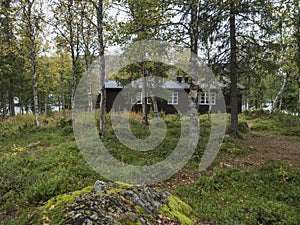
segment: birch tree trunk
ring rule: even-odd
[[[95,15],[94,14],[94,10],[92,13],[91,10],[90,6],[95,7],[89,3],[89,5],[85,3],[87,2],[81,2],[83,3],[80,9],[81,9],[81,17],[80,28],[81,38],[84,54],[85,64],[87,83],[88,93],[88,110],[90,113],[93,109],[93,101],[92,90],[91,73],[90,68],[92,64],[93,56],[94,56],[91,52],[91,43],[93,39],[92,38],[95,34],[93,29],[92,28],[93,24],[88,21],[92,20]]]
[[[34,110],[35,118],[37,127],[39,128],[41,127],[40,116],[39,106],[38,95],[38,80],[37,76],[36,59],[36,42],[35,44],[36,36],[36,32],[38,28],[38,17],[34,15],[32,11],[33,9],[34,0],[30,1],[22,2],[22,8],[25,20],[27,20],[25,22],[29,28],[29,32],[28,37],[30,41],[30,50],[31,66],[31,70],[33,81],[33,90]]]
[[[144,60],[141,64],[142,81],[142,125],[145,126],[149,125],[147,111],[147,104],[146,87],[146,73],[145,68],[145,64]]]
[[[36,122],[37,127],[39,128],[41,127],[40,116],[39,108],[38,95],[38,80],[36,70],[36,52],[35,39],[34,28],[32,24],[30,26],[30,31],[31,49],[31,54],[32,68],[33,86],[34,105],[34,110]]]
[[[87,63],[86,64],[86,74],[87,78],[88,92],[88,108],[89,106],[88,111],[90,111],[90,113],[93,109],[93,103],[92,90],[92,86],[90,72],[90,67],[89,65],[91,64]]]
[[[60,75],[61,75],[60,79],[61,81],[61,105],[63,113],[64,116],[65,114],[65,91],[64,76],[64,70],[65,72],[64,67],[65,69],[64,64],[63,62],[62,66],[62,70]]]
[[[48,99],[48,94],[46,91],[45,96],[45,109],[44,113],[45,117],[47,116],[48,112],[48,101],[49,97]]]
[[[198,131],[198,96],[199,89],[198,80],[198,68],[197,64],[198,56],[198,48],[199,30],[198,21],[199,23],[198,16],[198,5],[197,1],[190,1],[191,6],[191,10],[190,33],[190,41],[191,55],[190,59],[191,67],[191,76],[189,80],[189,95],[191,99],[191,105],[189,106],[191,110],[190,113],[190,133],[193,137],[190,137],[190,141],[189,145],[196,145],[198,141],[197,137],[192,135],[197,135]]]
[[[103,0],[100,0],[96,1],[90,0],[90,1],[93,5],[96,11],[97,25],[96,23],[97,35],[98,45],[99,55],[98,59],[99,63],[99,72],[100,76],[99,81],[99,85],[100,105],[100,126],[99,135],[101,136],[105,134],[106,130],[106,118],[105,120],[106,112],[106,100],[105,79],[105,60],[104,55],[105,51],[103,35]]]
[[[276,108],[276,107],[278,104],[279,100],[280,100],[285,89],[286,85],[288,81],[289,75],[291,74],[287,73],[284,77],[284,78],[281,88],[277,94],[274,100],[270,111],[270,115],[272,115],[272,114]]]
[[[75,54],[75,50],[74,31],[73,27],[74,25],[73,15],[74,11],[73,10],[74,4],[73,0],[70,0],[68,3],[67,7],[69,18],[69,20],[67,24],[70,37],[69,38],[69,42],[70,50],[72,61],[72,81],[71,98],[71,102],[72,118],[74,118],[73,112],[74,114],[74,109],[75,95],[77,82],[76,79],[76,68],[77,58]],[[77,54],[78,56],[78,51]]]
[[[155,95],[151,95],[152,102],[153,106],[154,116],[157,117],[158,117],[158,108],[157,99]]]

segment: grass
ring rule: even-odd
[[[179,186],[171,192],[185,201],[194,209],[199,221],[204,221],[215,224],[300,224],[300,172],[299,168],[293,168],[281,162],[274,162],[251,168],[216,167],[211,171],[203,174],[198,181],[191,185]],[[262,134],[275,135],[300,136],[300,118],[282,113],[274,113],[271,118],[266,112],[258,112],[247,112],[239,116],[241,126],[247,123],[250,129],[242,129],[243,135],[246,136],[254,132]],[[222,143],[221,152],[216,160],[221,162],[223,158],[233,157],[244,153],[243,148],[237,145],[233,139],[229,138]],[[245,128],[245,126],[240,127]]]
[[[200,178],[197,182],[190,186],[182,186],[175,189],[173,193],[189,204],[194,209],[199,221],[206,221],[215,224],[293,224],[300,224],[300,215],[299,217],[300,207],[299,203],[300,195],[300,171],[286,166],[279,163],[273,163],[271,164],[263,165],[259,168],[246,169],[226,168],[217,168],[210,174],[206,174]]]
[[[59,121],[54,120],[41,129],[37,130],[34,125],[34,118],[26,115],[24,118],[20,118],[16,121],[5,121],[1,123],[2,138],[0,144],[1,153],[0,164],[0,224],[26,224],[29,215],[34,208],[43,204],[49,199],[59,194],[77,190],[93,184],[95,180],[100,179],[100,175],[96,174],[86,163],[77,147],[72,133],[67,133],[66,130],[71,128],[61,127]],[[35,142],[37,145],[30,145]]]
[[[251,112],[246,112],[240,116],[240,121],[243,121],[248,123],[252,131],[274,135],[300,136],[300,117],[290,115],[278,112],[274,112],[271,117],[267,112],[263,111],[249,111]]]
[[[94,184],[97,179],[104,179],[87,164],[77,146],[72,131],[70,113],[65,116],[57,114],[47,119],[48,123],[40,129],[35,128],[34,117],[30,115],[20,116],[0,121],[0,224],[28,224],[30,216],[36,208],[46,204],[48,200],[55,196],[78,190]],[[298,215],[300,210],[297,201],[299,197],[299,170],[277,164],[245,170],[225,168],[215,170],[211,173],[206,173],[195,183],[190,186],[182,186],[174,190],[175,194],[182,198],[194,208],[200,220],[231,224],[235,221],[240,224],[273,223],[292,224],[299,221]],[[162,160],[169,155],[177,144],[180,134],[180,117],[176,115],[171,116],[163,115],[167,128],[167,136],[154,150],[146,152],[139,152],[133,151],[121,144],[115,135],[110,123],[107,124],[107,135],[100,138],[112,155],[123,162],[136,165],[148,165]],[[284,134],[295,135],[298,127],[291,131],[289,125],[296,122],[292,119],[269,118],[265,115],[258,118],[254,115],[241,115],[241,121],[247,122],[255,132],[270,132],[276,134]],[[210,124],[206,115],[199,117],[201,127],[199,143],[194,154],[184,169],[186,173],[197,170],[209,136]],[[140,126],[141,114],[131,114],[129,123],[134,134],[139,138],[145,139],[150,136],[149,128]],[[243,153],[243,149],[232,140],[225,140],[221,147],[221,154],[232,156]],[[218,164],[219,157],[213,164]],[[283,123],[289,123],[284,127]]]

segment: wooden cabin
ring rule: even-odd
[[[107,112],[114,111],[133,111],[138,112],[142,111],[142,94],[141,83],[137,83],[133,84],[128,88],[128,85],[124,86],[113,80],[109,80],[105,82],[106,94],[106,106]],[[189,110],[189,102],[188,98],[189,88],[188,78],[177,77],[177,81],[166,80],[159,88],[159,90],[166,90],[168,96],[163,98],[156,97],[157,104],[159,113],[161,110],[167,114],[174,114],[178,112],[184,113]],[[211,107],[211,112],[223,111],[225,107],[227,112],[230,112],[230,85],[220,82],[216,84],[211,84],[209,90],[205,84],[199,84],[200,91],[198,97],[198,103],[199,105],[198,110],[200,114],[204,114],[208,112],[210,105]],[[147,85],[146,97],[148,113],[153,108],[151,93],[156,93],[157,87],[153,87],[149,88]],[[238,99],[238,104],[239,112],[242,112],[242,92],[240,91],[244,89],[243,85],[238,85],[239,90]],[[225,106],[220,104],[224,95]],[[221,89],[223,93],[223,96],[218,93]],[[126,88],[131,89],[127,91],[122,91]],[[99,97],[97,101],[99,103]],[[217,84],[219,88],[216,87]]]

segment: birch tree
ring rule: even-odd
[[[106,130],[106,121],[105,117],[106,113],[106,99],[105,78],[105,53],[104,32],[104,25],[103,27],[104,19],[104,4],[103,0],[89,0],[92,4],[96,13],[96,21],[97,22],[93,23],[95,28],[97,31],[98,56],[99,74],[100,75],[99,80],[99,84],[100,106],[100,129],[99,134],[100,136],[105,134]]]
[[[53,26],[57,36],[63,38],[68,48],[72,61],[72,80],[71,101],[71,107],[73,113],[74,101],[75,93],[80,73],[79,68],[79,56],[81,51],[80,44],[80,29],[81,21],[79,3],[81,1],[73,0],[65,0],[61,1],[50,1],[50,4],[52,11],[53,18],[50,18],[49,24]]]
[[[125,21],[120,21],[117,29],[119,34],[116,39],[119,44],[129,44],[135,42],[141,42],[151,40],[161,40],[163,36],[163,33],[169,23],[170,18],[168,14],[169,13],[168,6],[169,5],[168,1],[152,1],[148,0],[146,1],[124,0],[117,0],[114,6],[118,9],[124,13],[126,13],[126,17]],[[140,56],[140,61],[139,65],[140,69],[140,76],[142,80],[142,125],[146,126],[149,124],[146,106],[147,102],[146,89],[147,65],[146,61],[146,56],[141,52]],[[144,53],[148,51],[145,49]],[[141,47],[142,50],[145,46]]]
[[[94,25],[93,20],[95,16],[95,11],[93,7],[95,7],[89,2],[85,2],[85,1],[80,3],[81,5],[81,19],[82,17],[80,28],[82,48],[83,47],[85,66],[85,73],[87,78],[88,92],[88,101],[89,111],[92,111],[93,107],[92,85],[90,70],[94,59],[97,46],[97,31],[95,26],[92,25]]]
[[[0,12],[0,43],[1,41],[0,50],[0,81],[1,105],[3,117],[4,116],[8,115],[15,116],[14,103],[14,98],[16,90],[15,81],[18,74],[16,74],[16,68],[20,65],[17,65],[18,44],[16,38],[14,34],[14,17],[11,12],[14,11],[12,4],[12,1],[2,1],[0,4],[1,5]]]
[[[36,123],[37,127],[40,128],[41,127],[39,107],[38,91],[38,87],[37,64],[37,44],[36,46],[37,38],[39,33],[42,13],[40,8],[37,7],[41,7],[41,2],[39,2],[35,0],[21,0],[19,1],[21,9],[23,21],[25,26],[26,32],[24,33],[26,36],[30,41],[30,51],[31,67],[31,71],[33,82],[33,95],[34,111]]]

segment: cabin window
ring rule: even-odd
[[[131,99],[131,103],[134,104],[136,104],[141,105],[142,103],[142,92],[140,92],[136,93],[136,95],[135,99],[133,98]],[[147,100],[147,104],[151,104],[150,100],[148,96],[148,94],[146,94],[147,98],[146,98]]]
[[[209,93],[205,92],[200,92],[199,95],[198,101],[199,105],[216,105],[216,93],[214,92]]]
[[[177,105],[178,103],[178,92],[173,92],[171,96],[169,97],[168,102],[169,105]]]

